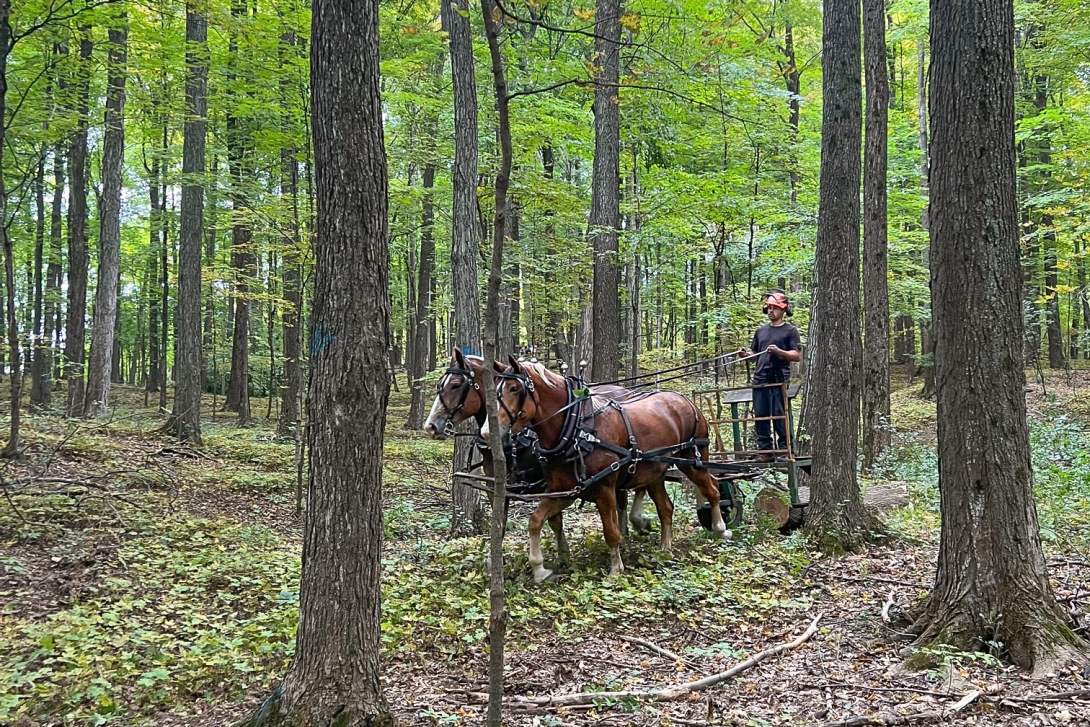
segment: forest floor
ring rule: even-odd
[[[886,544],[840,559],[818,559],[801,535],[782,536],[750,511],[730,542],[716,541],[698,527],[690,493],[676,487],[675,548],[668,554],[658,549],[657,532],[633,535],[622,545],[626,574],[612,579],[596,513],[572,508],[565,519],[573,552],[558,581],[534,586],[525,554],[525,509],[514,507],[506,547],[509,613],[506,690],[511,698],[659,688],[721,672],[760,651],[793,640],[820,614],[820,629],[809,641],[689,699],[660,703],[624,698],[571,707],[507,705],[504,725],[827,725],[862,716],[884,717],[887,724],[1090,725],[1090,697],[1051,696],[1090,691],[1083,664],[1039,680],[982,653],[934,653],[934,670],[907,674],[899,665],[913,651],[904,620],[933,584],[938,538],[933,403],[918,397],[918,386],[899,381],[894,395],[893,448],[868,486],[902,482],[911,504],[885,514],[894,537]],[[112,398],[118,414],[108,422],[77,424],[43,413],[25,417],[25,456],[0,468],[0,725],[230,725],[271,693],[292,655],[303,522],[296,512],[295,446],[275,440],[272,419],[242,430],[208,401],[202,450],[179,447],[156,432],[164,419],[136,388],[119,387]],[[487,689],[487,590],[483,538],[448,538],[450,442],[434,442],[403,428],[408,404],[403,382],[389,409],[385,455],[384,654],[386,696],[403,725],[480,725],[485,711],[476,694]],[[1054,590],[1081,625],[1090,618],[1090,371],[1052,373],[1028,387],[1038,507]],[[621,637],[636,637],[682,657],[679,661]],[[547,564],[556,558],[551,537],[545,541]],[[749,497],[766,482],[746,486]]]

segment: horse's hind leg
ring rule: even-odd
[[[672,519],[674,508],[663,480],[648,487],[646,491],[650,496],[655,504],[660,522],[660,547],[668,552],[672,547]]]
[[[568,562],[570,554],[570,547],[563,528],[563,513],[559,512],[548,520],[548,523],[553,532],[557,542],[558,553],[562,562]]]
[[[635,529],[639,532],[645,532],[649,530],[650,524],[649,520],[643,513],[643,509],[644,499],[646,494],[646,490],[639,490],[634,493],[631,509],[628,515],[628,520]],[[659,505],[656,501],[656,507]]]
[[[535,582],[540,583],[552,575],[552,571],[543,567],[544,559],[541,546],[541,529],[545,522],[560,513],[572,501],[550,498],[542,500],[530,516],[528,525],[529,543],[529,562],[532,567]]]
[[[612,483],[603,483],[595,500],[602,521],[604,538],[610,551],[611,559],[610,575],[618,575],[625,570],[620,555],[620,533],[618,513],[617,508],[616,491]]]
[[[617,507],[620,514],[618,520],[619,529],[622,537],[628,537],[629,533],[628,528],[629,520],[627,519],[628,505],[628,494],[627,490],[621,489],[616,489],[616,495]],[[632,508],[642,507],[642,499],[639,493],[636,493]]]
[[[688,465],[679,465],[679,469],[691,480],[705,500],[710,503],[711,529],[714,534],[723,539],[729,539],[731,535],[724,522],[718,505],[720,498],[718,485],[707,469]]]

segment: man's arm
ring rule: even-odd
[[[779,357],[792,362],[798,362],[802,360],[801,352],[797,350],[788,350],[782,349],[774,345],[770,345],[767,350]]]

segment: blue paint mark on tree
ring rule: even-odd
[[[310,355],[314,359],[320,352],[329,346],[332,342],[336,340],[336,336],[333,332],[329,331],[320,324],[315,327],[313,334]]]
[[[468,356],[480,356],[481,354],[473,350],[472,346],[466,345],[461,348],[461,354]]]

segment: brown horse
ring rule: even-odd
[[[658,507],[662,525],[660,539],[663,548],[670,548],[673,509],[662,485],[666,471],[672,462],[693,482],[707,502],[719,501],[719,487],[706,468],[708,425],[702,413],[683,395],[673,392],[654,392],[633,397],[623,403],[595,394],[579,400],[570,382],[538,364],[520,363],[512,357],[508,368],[497,367],[500,426],[506,434],[532,425],[546,456],[546,493],[555,496],[542,500],[529,519],[529,558],[537,583],[552,575],[545,567],[540,544],[541,526],[578,498],[595,502],[602,520],[604,536],[611,553],[611,576],[624,572],[620,555],[617,492],[619,486],[639,492],[646,490]],[[718,507],[711,508],[712,531],[722,538],[730,537]],[[677,456],[691,451],[691,458]],[[481,432],[487,434],[487,421]]]
[[[475,420],[479,429],[485,424],[486,413],[480,391],[481,371],[484,362],[481,357],[463,354],[455,349],[450,365],[438,384],[436,396],[423,429],[433,439],[444,439],[461,423],[471,418]],[[649,520],[642,514],[645,491],[638,491],[634,498],[628,520],[638,531],[646,531],[649,527]],[[559,552],[566,557],[570,549],[563,531],[563,513],[557,513],[555,517],[549,519],[549,524],[556,537]],[[538,474],[533,476],[535,481],[545,475],[540,470],[540,462],[533,452],[515,453],[515,459],[522,468],[530,470],[536,468]],[[484,474],[490,478],[493,474],[492,459],[487,449],[482,449]],[[616,394],[628,391],[620,387],[605,386],[595,388],[596,392]],[[627,495],[622,492],[618,498],[621,508],[625,510]],[[665,486],[659,483],[665,494]]]

